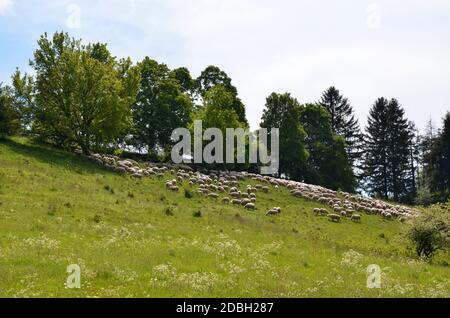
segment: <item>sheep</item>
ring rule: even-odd
[[[328,214],[328,211],[325,209],[319,208],[315,208],[314,210],[314,214],[317,216],[324,216]]]
[[[241,201],[241,205],[245,206],[247,204],[251,203],[250,199],[244,199]]]
[[[341,211],[340,214],[342,217],[347,217],[348,215],[347,211]]]
[[[241,197],[241,193],[239,192],[231,192],[229,195],[234,198],[239,198]]]
[[[388,212],[383,212],[382,215],[383,218],[389,220],[393,219],[392,218],[392,214]]]
[[[251,210],[255,210],[256,208],[254,203],[248,203],[245,205],[245,209]]]
[[[247,193],[243,192],[242,194],[241,192],[241,197],[248,199],[250,198],[250,195]]]
[[[266,216],[279,215],[281,213],[281,209],[277,208],[274,208],[270,210],[266,213]]]
[[[209,192],[208,197],[216,199],[220,196],[216,193],[210,193]]]
[[[241,202],[243,202],[239,199],[235,199],[231,200],[231,203],[234,205],[241,205]]]
[[[351,221],[356,222],[361,222],[361,216],[358,214],[353,214],[351,217]]]
[[[120,173],[120,174],[124,174],[126,173],[126,169],[124,167],[116,166],[114,169],[114,171]]]
[[[269,187],[265,186],[262,188],[262,190],[264,193],[268,193],[269,191]]]
[[[335,214],[329,214],[328,216],[330,221],[338,223],[340,222],[341,218],[339,215]]]
[[[230,198],[226,197],[222,198],[221,202],[222,200],[222,203],[229,204],[230,202]]]
[[[174,192],[178,192],[179,191],[179,187],[177,186],[171,186],[169,189]]]

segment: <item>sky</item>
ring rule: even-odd
[[[280,93],[289,92],[302,103],[319,101],[322,92],[330,86],[335,86],[348,98],[362,126],[365,126],[370,107],[378,97],[397,98],[405,109],[407,118],[413,121],[422,130],[430,117],[438,127],[446,111],[450,110],[450,0],[395,0],[377,1],[355,0],[153,0],[57,0],[0,0],[0,82],[8,84],[15,68],[30,72],[28,64],[40,34],[64,30],[86,42],[106,42],[113,55],[120,57],[130,56],[136,62],[148,56],[173,68],[184,66],[189,68],[195,78],[207,65],[217,65],[231,77],[247,110],[247,117],[253,130],[258,127],[267,96],[274,92]]]

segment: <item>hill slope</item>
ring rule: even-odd
[[[329,222],[326,218],[313,216],[313,208],[326,206],[292,197],[287,189],[272,190],[268,193],[258,193],[257,211],[249,212],[240,207],[225,205],[213,199],[200,196],[185,198],[184,191],[170,192],[165,189],[164,180],[174,178],[169,172],[162,181],[156,178],[135,179],[104,170],[82,157],[36,144],[24,139],[0,141],[0,297],[20,296],[117,297],[372,297],[450,297],[450,269],[441,255],[433,264],[416,260],[401,238],[403,224],[397,221],[388,221],[374,215],[363,215],[362,223],[354,223],[347,219],[340,223]],[[81,289],[68,289],[64,287],[67,277],[66,266],[78,263],[81,267]],[[366,267],[375,263],[382,268],[382,289],[368,289]],[[284,209],[279,217],[267,217],[264,212],[275,206],[280,206]],[[242,184],[255,184],[250,179]]]

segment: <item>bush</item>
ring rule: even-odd
[[[418,256],[430,260],[438,250],[450,250],[450,212],[446,209],[442,209],[438,206],[434,206],[424,211],[417,217],[411,221],[407,234],[408,239],[414,246]]]
[[[188,190],[190,189],[185,189],[184,193],[185,197],[185,198],[189,199],[193,198],[193,194],[192,191]]]
[[[201,211],[197,211],[193,213],[193,217],[199,218],[203,216],[202,215]]]
[[[173,210],[171,207],[168,207],[164,209],[164,214],[167,216],[172,216],[174,215]]]

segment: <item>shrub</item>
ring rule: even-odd
[[[202,215],[201,211],[197,211],[193,213],[193,217],[199,218],[203,216]]]
[[[408,229],[407,236],[409,240],[413,245],[418,256],[430,260],[438,250],[450,250],[450,213],[436,206],[434,206],[424,211],[417,217],[412,220]]]
[[[164,212],[166,216],[172,216],[174,215],[173,210],[171,207],[168,207],[164,209]]]
[[[189,199],[193,198],[193,194],[192,191],[188,190],[190,189],[185,189],[184,193],[185,197],[185,198]]]

